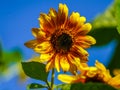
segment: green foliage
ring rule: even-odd
[[[117,25],[117,23],[115,17],[115,4],[114,3],[108,7],[105,11],[106,12],[104,12],[100,14],[95,17],[92,23],[93,29],[104,27],[108,27],[108,28],[112,27],[116,27]]]
[[[119,57],[120,49],[120,33],[119,35],[120,31],[120,0],[115,0],[115,1],[109,8],[108,7],[104,13],[102,13],[95,18],[92,22],[93,29],[92,30],[89,34],[93,36],[96,40],[97,43],[94,45],[99,46],[104,45],[109,43],[113,40],[115,40],[119,43],[118,44],[116,48],[114,54],[113,52],[113,56],[109,64],[108,63],[108,68],[109,68],[111,72],[115,69],[117,68],[118,70],[120,67],[120,65],[117,63],[120,63],[120,59],[119,61],[120,55]]]
[[[105,12],[97,16],[92,22],[92,27],[93,25],[92,31],[88,34],[90,34],[96,39],[97,43],[94,45],[104,45],[108,43],[114,39],[116,39],[118,37],[118,33],[116,28],[117,24],[115,17],[115,4],[111,5],[108,9],[107,8]]]
[[[102,27],[100,28],[96,28],[93,32],[89,33],[96,39],[96,44],[95,45],[99,46],[107,44],[112,41],[112,40],[117,38],[118,37],[118,33],[115,27]]]
[[[25,73],[27,75],[32,78],[44,81],[45,81],[46,83],[47,79],[49,72],[46,72],[45,67],[45,65],[41,63],[37,62],[32,62],[34,61],[30,62],[22,62],[22,66]]]
[[[83,84],[81,83],[73,84],[71,85],[71,89],[69,90],[117,90],[111,86],[110,86],[106,84],[100,83],[94,83],[90,82],[88,83]]]
[[[120,35],[120,0],[115,0],[116,10],[115,14],[116,14],[117,27],[117,29]]]
[[[14,48],[14,49],[10,51],[6,51],[2,48],[2,44],[0,42],[0,73],[4,74],[2,73],[5,72],[9,69],[9,66],[14,63],[15,64],[19,62],[22,58],[22,53],[20,49],[18,48]]]
[[[61,84],[59,86],[58,84],[55,88],[57,89],[55,90],[70,90],[71,84]]]
[[[27,88],[28,90],[33,89],[46,88],[47,88],[47,87],[37,83],[32,83],[28,85]]]
[[[108,67],[110,70],[112,75],[112,71],[115,69],[120,69],[120,42],[119,42],[116,48],[116,50],[114,54],[112,59],[109,64]]]

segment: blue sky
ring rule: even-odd
[[[103,12],[113,1],[114,0],[0,0],[0,41],[2,41],[2,45],[4,50],[8,51],[13,49],[13,48],[17,47],[21,49],[23,53],[23,59],[25,60],[31,58],[35,53],[30,49],[24,46],[24,42],[33,39],[32,33],[31,32],[31,28],[35,27],[39,27],[39,25],[38,18],[41,12],[48,13],[50,7],[57,9],[56,10],[58,9],[58,4],[61,3],[66,3],[69,9],[69,14],[73,11],[79,12],[82,15],[80,16],[84,16],[88,19],[86,20],[89,21],[93,20],[95,16]],[[90,60],[94,60],[90,63],[91,65],[93,64],[95,59],[99,59],[106,64],[110,58],[111,54],[110,52],[112,52],[114,48],[113,46],[115,45],[114,42],[111,42],[110,44],[100,48],[92,47],[94,48],[88,49],[88,50],[90,54]],[[0,83],[0,90],[22,90],[26,90],[25,87],[26,84],[20,86],[17,81],[18,80],[17,76],[11,80],[6,82]],[[96,52],[99,52],[99,54],[96,54]],[[103,55],[106,53],[107,53],[105,56]],[[18,87],[22,89],[17,89]],[[5,84],[4,85],[4,86],[1,85]],[[100,57],[103,56],[105,57]],[[7,85],[9,86],[6,86]],[[1,88],[2,86],[2,89]]]

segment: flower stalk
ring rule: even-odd
[[[53,67],[52,71],[51,82],[51,90],[54,90],[54,83],[55,71]]]

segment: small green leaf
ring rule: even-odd
[[[94,83],[90,82],[88,83],[83,84],[81,83],[73,84],[71,85],[71,89],[69,90],[117,90],[111,86],[110,86],[106,84],[100,83]]]
[[[26,75],[32,78],[44,81],[46,82],[47,81],[48,73],[50,72],[46,72],[45,67],[45,65],[41,63],[37,62],[32,62],[34,61],[30,62],[22,62],[22,66],[24,71]]]
[[[47,88],[47,87],[37,83],[32,83],[28,85],[27,88],[32,89],[36,89],[43,88]]]

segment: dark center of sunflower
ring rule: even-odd
[[[91,78],[89,77],[86,78],[86,82],[95,82],[104,83],[103,79],[98,77],[98,75],[95,76]]]
[[[72,41],[73,43],[71,36],[69,34],[63,33],[60,35],[53,35],[51,38],[51,42],[53,46],[53,47],[56,51],[57,52],[61,53],[65,53],[69,51],[72,45]]]

